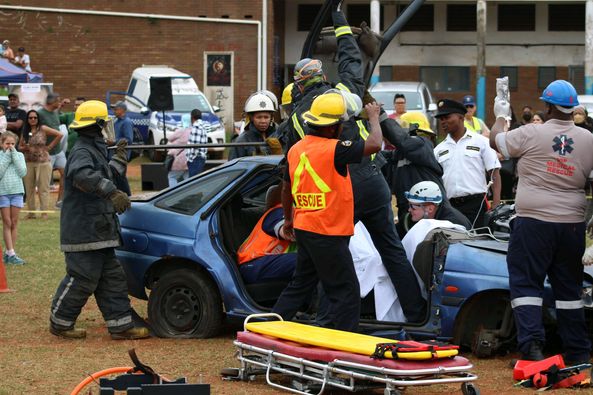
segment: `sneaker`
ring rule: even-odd
[[[125,331],[116,333],[111,333],[111,338],[114,340],[129,340],[140,339],[150,337],[149,329],[145,327],[134,327]]]
[[[51,333],[56,336],[68,339],[79,339],[86,338],[86,330],[84,329],[75,328],[64,330],[56,328],[52,325],[50,323],[50,327],[49,329],[50,333]]]
[[[19,257],[15,254],[16,255],[7,256],[4,261],[5,263],[13,265],[22,265],[26,262],[21,258]]]

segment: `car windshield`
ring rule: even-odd
[[[187,184],[183,187],[176,189],[173,193],[158,201],[155,205],[160,208],[177,212],[182,214],[193,215],[217,194],[240,176],[245,171],[242,169],[236,170],[217,172],[208,177],[202,178],[198,181]]]
[[[198,109],[203,112],[211,112],[208,102],[203,94],[174,94],[173,97],[174,111],[179,112],[190,112],[194,109]]]
[[[383,104],[383,108],[387,111],[394,111],[394,105],[393,103],[395,94],[400,92],[392,91],[372,91],[371,94],[378,102]],[[421,97],[418,92],[402,92],[406,98],[406,110],[423,110]]]

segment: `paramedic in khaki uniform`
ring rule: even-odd
[[[348,171],[348,164],[360,162],[363,157],[379,151],[381,147],[382,137],[379,121],[380,106],[375,103],[365,105],[372,131],[366,140],[348,141],[338,140],[347,111],[345,100],[341,94],[332,92],[321,95],[313,101],[311,109],[303,114],[303,118],[312,130],[291,148],[287,155],[288,169],[285,179],[291,186],[292,199],[283,199],[284,211],[292,214],[292,205],[294,200],[294,216],[286,215],[284,227],[286,233],[295,233],[297,244],[297,265],[293,279],[282,293],[272,310],[289,321],[310,296],[320,280],[329,303],[330,326],[338,330],[357,331],[360,314],[360,290],[349,247],[349,240],[354,232],[354,208],[352,186]]]
[[[519,180],[515,204],[517,216],[511,223],[512,231],[507,254],[511,299],[517,329],[519,350],[525,360],[542,360],[545,336],[542,320],[542,308],[544,281],[547,274],[552,287],[555,303],[559,335],[563,343],[564,355],[567,366],[589,362],[590,344],[581,298],[583,277],[583,266],[580,261],[585,249],[585,217],[586,201],[584,188],[593,168],[593,135],[588,131],[575,125],[572,118],[573,107],[579,104],[575,88],[568,81],[558,80],[548,85],[540,98],[545,104],[547,121],[543,124],[529,124],[505,133],[506,117],[510,115],[510,103],[498,98],[495,99],[494,113],[497,118],[490,137],[490,143],[506,158],[520,158],[517,169]]]
[[[493,197],[493,206],[495,207],[499,204],[501,183],[499,175],[500,163],[495,152],[490,146],[487,138],[468,130],[464,126],[464,116],[467,111],[463,104],[445,98],[437,103],[438,111],[435,115],[440,121],[442,128],[447,134],[446,139],[434,148],[436,158],[443,168],[443,180],[446,192],[451,205],[467,217],[474,228],[482,227],[487,204],[486,196],[488,189],[487,172],[492,181]]]

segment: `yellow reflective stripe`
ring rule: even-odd
[[[322,192],[325,193],[331,192],[331,188],[326,184],[316,172],[313,168],[305,152],[300,155],[300,160],[294,174],[292,187],[291,191],[293,195],[297,195],[298,185],[300,184],[301,176],[304,169],[310,175],[318,189]]]
[[[347,86],[340,82],[341,83],[336,84],[336,88],[343,91],[350,92],[350,90]]]
[[[341,26],[337,28],[335,28],[335,33],[336,37],[340,37],[340,36],[348,34],[352,35],[352,31],[350,27],[351,26]]]
[[[304,138],[305,134],[299,122],[298,117],[296,113],[294,113],[292,117],[292,119],[293,125],[299,135],[301,139]]]
[[[356,122],[359,128],[359,133],[362,138],[365,142],[369,135],[369,133],[365,126],[363,121],[361,120],[356,121]],[[371,154],[370,159],[371,161],[375,159],[376,154]]]

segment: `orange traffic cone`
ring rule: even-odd
[[[5,268],[2,256],[3,255],[0,247],[0,293],[4,293],[13,292],[8,287],[6,276]]]

